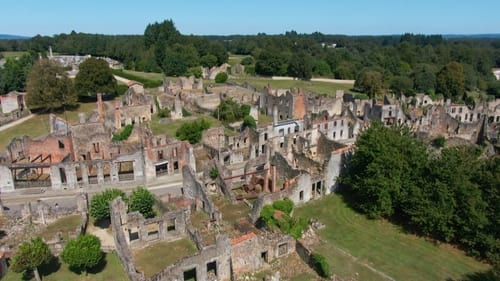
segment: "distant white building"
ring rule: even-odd
[[[492,71],[495,76],[497,80],[500,80],[500,68],[493,68]]]

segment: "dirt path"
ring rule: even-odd
[[[0,127],[0,132],[10,128],[18,125],[34,117],[35,115],[36,114],[31,114],[27,116],[17,120],[9,123]]]

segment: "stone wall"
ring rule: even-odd
[[[217,219],[219,215],[218,212],[208,196],[207,191],[203,188],[203,184],[197,179],[195,174],[193,170],[188,166],[184,166],[182,169],[183,179],[183,186],[182,191],[183,195],[189,199],[193,200],[195,203],[195,207],[201,209],[207,213],[213,219]]]
[[[219,281],[231,280],[231,245],[230,241],[227,237],[223,236],[217,238],[216,244],[205,248],[197,254],[193,256],[187,257],[166,268],[162,271],[148,279],[145,281],[171,281],[184,280],[184,272],[188,271],[195,268],[196,280],[221,280]],[[207,269],[215,269],[210,271]]]

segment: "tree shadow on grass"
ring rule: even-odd
[[[58,271],[60,269],[61,265],[61,264],[58,258],[56,257],[52,257],[50,261],[46,264],[42,265],[39,269],[39,272],[41,276],[47,276]]]
[[[99,273],[103,271],[107,264],[107,262],[106,258],[107,254],[105,253],[104,252],[101,260],[96,266],[86,271],[90,274],[95,274]]]
[[[103,220],[98,220],[94,221],[94,226],[104,229],[105,229],[109,228],[111,223],[110,219],[105,219]]]

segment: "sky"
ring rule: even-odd
[[[8,34],[29,36],[40,35],[52,35],[74,31],[78,32],[108,34],[142,34],[148,23],[159,22],[171,18],[179,31],[183,34],[209,35],[250,34],[262,33],[279,34],[293,30],[299,33],[310,33],[318,31],[325,34],[370,35],[401,34],[405,33],[432,34],[471,34],[500,33],[500,0],[348,0],[344,1],[330,0],[249,0],[245,1],[233,0],[180,0],[174,1],[162,0],[4,0],[1,6],[0,21],[0,34]]]

